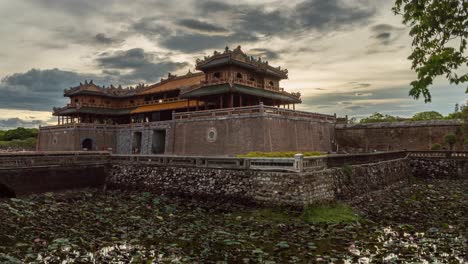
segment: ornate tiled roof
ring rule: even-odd
[[[214,51],[213,56],[205,56],[203,60],[199,59],[196,60],[196,70],[202,70],[211,67],[219,66],[225,64],[236,64],[250,68],[265,73],[275,75],[281,78],[288,79],[288,69],[281,69],[281,67],[274,67],[269,65],[268,61],[264,61],[259,58],[255,58],[246,54],[242,51],[239,45],[236,49],[230,50],[227,46],[223,52]]]
[[[135,87],[129,86],[131,87],[124,88],[120,85],[117,87],[111,85],[107,87],[103,86],[102,87],[94,84],[92,80],[90,82],[86,81],[75,87],[70,88],[64,90],[64,96],[71,96],[80,94],[84,94],[99,95],[109,97],[128,97],[132,96],[136,94],[140,91],[143,91],[147,86],[140,84]]]

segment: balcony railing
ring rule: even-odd
[[[105,104],[83,103],[76,103],[75,105],[69,104],[68,104],[64,107],[54,107],[52,112],[56,113],[67,109],[78,109],[82,107],[102,108],[109,109],[116,109],[129,108],[142,106],[149,105],[155,105],[168,103],[175,102],[183,102],[187,100],[185,99],[180,99],[177,97],[172,97],[174,98],[170,98],[153,100],[146,101],[136,102],[132,104],[129,103],[125,104],[119,104],[115,105],[109,104]]]
[[[335,122],[336,118],[335,116],[316,113],[306,112],[293,110],[267,106],[262,104],[255,106],[240,107],[232,108],[227,108],[212,110],[197,111],[191,112],[174,113],[172,118],[176,120],[187,119],[199,119],[216,117],[227,116],[236,116],[258,114],[263,114],[273,116],[279,116],[294,117],[307,118],[311,119],[324,121],[329,122]]]

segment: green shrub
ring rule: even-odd
[[[456,143],[457,139],[456,135],[452,133],[447,134],[444,138],[444,142],[449,145],[451,151],[453,149],[453,145]]]
[[[441,145],[437,143],[433,144],[432,143],[431,150],[440,150],[441,149]]]
[[[325,153],[317,152],[294,152],[290,151],[292,152],[250,152],[246,154],[237,155],[236,157],[243,158],[252,158],[261,157],[282,158],[289,158],[293,157],[297,154],[300,153],[304,155],[305,157],[316,156],[322,156],[326,155]]]
[[[350,207],[342,203],[332,203],[334,204],[323,205],[319,205],[307,207],[302,213],[302,217],[306,222],[315,224],[318,223],[330,223],[353,222],[358,221],[360,218],[358,214]]]
[[[351,176],[352,174],[353,169],[351,165],[347,164],[346,164],[341,168],[343,172],[346,176]]]

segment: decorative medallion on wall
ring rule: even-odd
[[[212,127],[207,129],[207,141],[211,143],[215,142],[217,139],[217,132],[216,128]]]

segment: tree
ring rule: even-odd
[[[464,122],[468,122],[468,107],[464,105],[463,105],[459,107],[459,111],[455,111],[455,112],[449,114],[446,118],[447,119],[461,119],[466,121]]]
[[[434,111],[428,111],[424,112],[417,113],[410,119],[413,121],[432,120],[444,119],[443,115],[438,112]]]
[[[384,115],[380,113],[377,112],[366,118],[361,119],[360,122],[361,123],[369,123],[386,122],[394,122],[398,121],[398,118],[387,114]]]
[[[445,135],[444,140],[445,143],[449,145],[450,150],[453,150],[453,145],[456,143],[457,139],[456,135],[452,133],[448,133],[450,134]]]
[[[412,62],[412,68],[417,72],[417,79],[411,83],[412,88],[409,93],[413,98],[417,99],[422,95],[427,103],[431,101],[431,96],[428,86],[432,85],[433,81],[435,77],[444,75],[451,83],[458,84],[468,82],[468,73],[457,74],[457,70],[468,66],[468,57],[466,51],[468,32],[468,1],[454,0],[396,0],[393,10],[395,14],[401,14],[403,17],[403,23],[411,27],[410,36],[413,37],[413,53],[408,57]],[[468,93],[468,86],[465,92]]]
[[[18,128],[6,131],[3,136],[3,140],[8,141],[14,140],[16,139],[21,140],[29,138],[36,138],[38,134],[38,130],[36,129],[29,129],[20,127]]]

